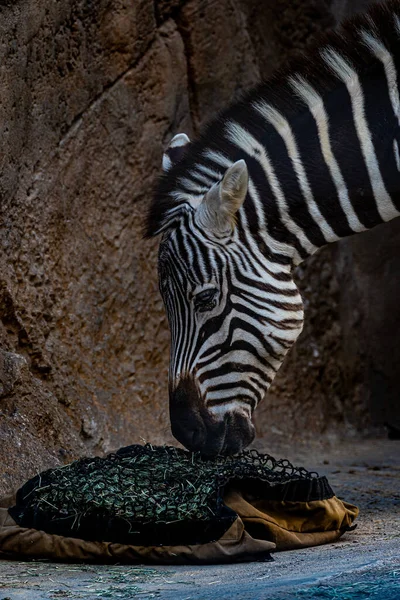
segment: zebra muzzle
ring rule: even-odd
[[[180,377],[177,387],[170,389],[170,416],[172,432],[175,438],[190,451],[198,451],[207,456],[214,456],[219,454],[230,455],[240,452],[251,443],[254,438],[255,432],[251,419],[240,413],[233,411],[225,412],[222,417],[217,417],[208,411],[194,378],[190,376]]]

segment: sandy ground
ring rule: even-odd
[[[400,441],[378,440],[367,440],[342,443],[333,441],[328,445],[297,442],[287,445],[274,441],[274,456],[286,456],[293,462],[327,475],[332,486],[338,496],[359,506],[361,510],[357,530],[347,534],[337,543],[317,548],[275,554],[273,562],[201,567],[144,567],[69,565],[59,565],[42,562],[0,562],[0,600],[38,600],[64,598],[89,599],[103,599],[159,598],[169,600],[203,600],[220,599],[261,600],[329,598],[348,600],[359,600],[377,598],[384,600],[400,600]],[[258,441],[258,447],[265,449],[265,443]]]

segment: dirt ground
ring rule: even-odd
[[[106,599],[159,598],[169,600],[204,600],[219,599],[262,600],[328,598],[359,600],[377,598],[388,600],[400,600],[400,441],[380,439],[340,442],[333,439],[323,444],[298,442],[284,445],[278,439],[268,442],[258,440],[257,448],[265,450],[273,448],[274,456],[285,456],[293,462],[327,475],[333,488],[339,497],[356,504],[360,507],[357,530],[347,534],[337,543],[321,547],[275,554],[273,562],[260,562],[223,566],[194,567],[190,566],[173,567],[64,565],[41,562],[0,562],[0,600],[89,599]]]

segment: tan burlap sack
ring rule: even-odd
[[[270,551],[290,550],[334,542],[350,528],[358,513],[357,507],[340,500],[335,496],[322,500],[303,502],[269,500],[254,494],[254,488],[251,496],[238,484],[225,490],[224,502],[238,514],[238,518],[219,540],[205,544],[176,546],[131,546],[108,541],[98,542],[49,534],[39,530],[23,528],[17,525],[8,512],[8,508],[15,504],[15,495],[3,499],[0,503],[0,559],[48,559],[57,561],[113,563],[206,564],[268,559]]]

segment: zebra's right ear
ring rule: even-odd
[[[245,160],[239,160],[227,169],[221,182],[214,185],[206,195],[196,211],[196,219],[199,224],[212,232],[222,235],[230,234],[234,229],[236,222],[236,216],[246,197],[248,188],[248,172]]]
[[[165,151],[163,155],[162,164],[163,171],[166,172],[174,165],[181,160],[187,149],[189,144],[191,143],[189,137],[184,133],[179,133],[173,137]]]

